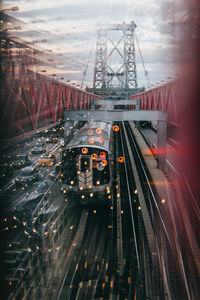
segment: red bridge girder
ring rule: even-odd
[[[177,81],[172,81],[170,82],[162,85],[147,91],[131,96],[130,99],[139,99],[140,101],[140,109],[145,110],[167,110],[168,112],[168,124],[174,126],[179,126],[179,116],[178,111],[179,113],[180,98],[178,95],[179,86]]]
[[[6,130],[7,136],[14,136],[22,134],[28,131],[39,129],[40,127],[44,127],[51,123],[55,123],[61,120],[63,116],[63,111],[72,109],[79,110],[89,109],[90,107],[91,100],[97,99],[101,100],[102,97],[89,93],[79,89],[57,81],[40,74],[28,71],[26,75],[19,76],[19,79],[10,80],[7,78],[4,86],[1,91],[2,99],[1,103],[3,115],[1,123],[1,132]]]

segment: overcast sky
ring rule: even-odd
[[[59,68],[59,76],[64,76],[64,80],[71,80],[79,84],[83,78],[83,73],[86,69],[87,62],[89,62],[84,85],[91,85],[93,78],[93,73],[95,50],[96,36],[96,32],[98,28],[107,24],[111,24],[134,21],[137,24],[136,33],[144,60],[145,66],[149,73],[150,82],[153,83],[164,80],[169,76],[173,76],[175,72],[172,66],[172,54],[173,46],[170,34],[170,24],[166,24],[166,18],[163,18],[166,12],[164,8],[169,1],[165,0],[87,0],[19,0],[17,1],[3,1],[3,7],[19,6],[19,11],[7,13],[29,24],[23,28],[25,29],[17,32],[25,39],[31,41],[44,41],[36,44],[44,49],[53,50],[59,59],[54,67]],[[148,86],[145,76],[143,68],[137,47],[136,48],[138,83],[139,86]],[[53,71],[49,67],[49,72]]]

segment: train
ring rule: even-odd
[[[83,126],[79,131],[65,147],[62,151],[60,174],[61,191],[65,195],[65,199],[68,199],[72,201],[76,201],[83,204],[104,203],[106,199],[108,203],[111,201],[112,177],[113,145],[112,138],[113,140],[112,129],[112,123],[108,122],[104,122],[90,121]]]

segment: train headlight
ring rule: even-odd
[[[93,193],[90,193],[90,197],[93,197]]]
[[[81,195],[81,198],[84,199],[86,197],[83,195]]]

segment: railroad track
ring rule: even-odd
[[[112,201],[110,208],[96,208],[78,207],[70,203],[70,198],[64,208],[57,214],[50,216],[42,221],[44,238],[43,243],[44,247],[39,262],[44,265],[42,277],[43,286],[32,274],[33,284],[29,289],[25,299],[34,299],[39,296],[45,299],[69,300],[96,299],[115,299],[119,298],[131,300],[135,297],[141,300],[152,296],[152,291],[157,295],[164,292],[162,280],[160,280],[161,274],[158,263],[159,257],[156,247],[155,239],[149,238],[155,234],[151,224],[155,217],[153,211],[156,207],[146,190],[140,183],[146,181],[146,168],[141,158],[130,129],[128,123],[120,123],[120,132],[114,135],[114,162]],[[43,210],[50,209],[49,201],[42,199]],[[56,201],[56,193],[60,192],[56,188],[54,193],[50,197]],[[120,156],[125,158],[124,162],[117,161]],[[40,213],[40,206],[38,206],[34,213]],[[153,277],[150,271],[154,265]],[[56,232],[60,232],[59,236],[55,239]],[[70,230],[72,221],[75,226]],[[47,268],[49,262],[51,263],[51,267]]]

